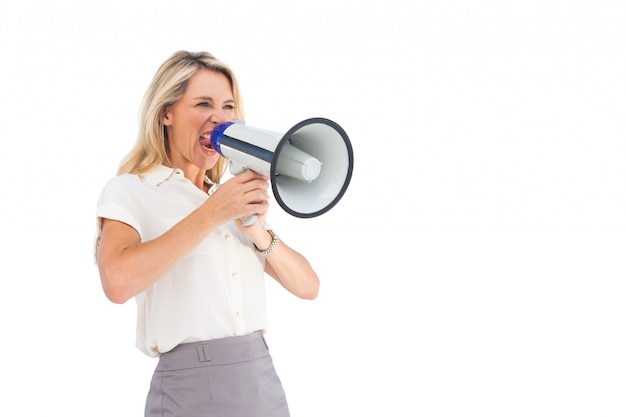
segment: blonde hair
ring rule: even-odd
[[[190,78],[199,70],[206,69],[224,74],[229,81],[235,103],[234,117],[244,121],[244,112],[237,79],[231,69],[208,52],[197,52],[179,51],[174,54],[161,65],[152,80],[144,96],[139,115],[139,130],[136,142],[131,150],[122,160],[118,169],[117,175],[127,173],[140,175],[169,160],[167,153],[167,134],[161,118],[166,107],[175,103],[184,93]],[[220,157],[214,167],[206,172],[207,176],[215,183],[219,182],[227,167],[228,162],[224,157]]]

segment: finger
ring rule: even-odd
[[[236,176],[237,177],[243,182],[246,182],[258,179],[265,181],[269,181],[269,178],[255,171],[251,170],[246,170]]]
[[[244,183],[245,187],[245,192],[260,192],[267,193],[268,189],[269,189],[269,185],[267,181],[259,179],[255,179]]]
[[[267,203],[269,200],[269,195],[266,190],[259,189],[255,189],[246,193],[246,198],[251,204],[262,203]]]

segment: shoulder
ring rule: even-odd
[[[123,193],[135,190],[143,184],[145,183],[140,176],[132,174],[123,174],[114,177],[108,180],[105,184],[102,190],[102,195],[108,195],[112,193]]]
[[[143,176],[135,174],[121,174],[112,178],[107,182],[105,186],[131,186],[140,184],[145,182]]]
[[[106,183],[104,188],[120,188],[153,187],[157,187],[172,177],[177,170],[161,165],[159,165],[144,173],[138,174],[121,174],[112,178]]]

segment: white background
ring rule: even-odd
[[[284,240],[308,256],[323,280],[317,301],[296,300],[268,280],[270,330],[267,337],[294,416],[622,416],[626,415],[625,256],[626,242],[626,7],[621,0],[567,1],[338,1],[111,1],[104,2],[23,0],[0,5],[0,167],[3,179],[0,194],[1,304],[2,409],[15,416],[141,416],[154,362],[134,348],[135,302],[115,306],[104,298],[92,257],[96,198],[135,139],[140,99],[157,67],[177,49],[208,50],[233,67],[241,82],[248,125],[282,132],[305,118],[320,116],[334,120],[346,130],[355,149],[354,177],[346,195],[329,213],[314,219],[294,219],[274,204],[269,220]]]

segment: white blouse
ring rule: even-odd
[[[178,344],[247,334],[260,330],[264,332],[267,326],[265,296],[264,269],[264,258],[255,251],[254,245],[241,234],[232,221],[215,229],[205,239],[153,285],[135,297],[137,308],[136,346],[148,356],[155,357],[174,348]],[[101,219],[106,218],[121,221],[133,227],[144,242],[157,238],[203,203],[209,196],[184,177],[182,170],[160,166],[154,170],[141,176],[126,174],[114,177],[105,186],[98,200],[96,246],[101,232]]]

